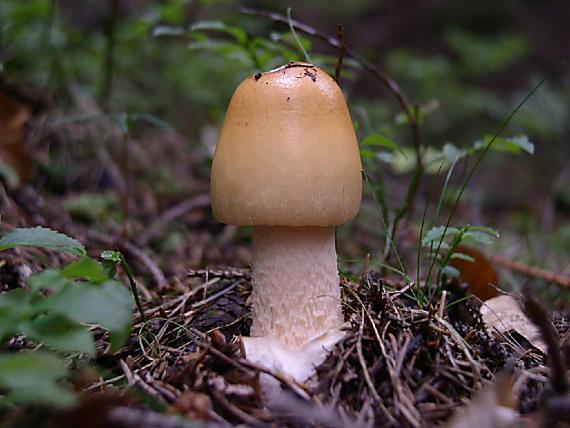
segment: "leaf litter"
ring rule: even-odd
[[[82,406],[90,410],[91,400],[104,409],[96,418],[104,426],[139,427],[234,426],[311,426],[344,427],[401,426],[406,427],[435,426],[447,420],[475,396],[487,403],[502,384],[493,387],[496,373],[509,369],[512,414],[542,414],[549,399],[561,396],[551,387],[549,366],[544,355],[516,332],[495,338],[485,327],[477,305],[456,290],[441,300],[437,312],[418,307],[409,290],[389,291],[375,271],[366,272],[359,283],[342,281],[346,334],[309,381],[299,383],[280,373],[271,372],[246,360],[240,347],[240,336],[249,334],[250,322],[248,300],[251,288],[249,271],[241,269],[191,271],[181,284],[170,284],[163,291],[160,303],[145,303],[146,322],[137,318],[128,344],[115,354],[110,354],[107,336],[99,334],[97,360],[105,377],[95,377],[78,389],[83,390]],[[258,380],[261,372],[273,377],[282,385],[274,394],[263,394]],[[559,316],[556,333],[568,342],[568,320]],[[58,413],[47,418],[42,426],[52,426],[49,421],[64,420],[67,414]],[[459,425],[455,416],[450,426],[470,426],[467,415]],[[92,411],[86,411],[82,418],[90,418]]]

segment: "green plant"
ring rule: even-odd
[[[118,281],[113,279],[114,271],[86,255],[85,249],[81,243],[65,235],[46,228],[16,229],[0,239],[0,250],[23,246],[31,246],[55,250],[77,256],[77,260],[59,269],[50,269],[29,277],[27,288],[18,288],[0,294],[0,345],[5,345],[9,339],[23,335],[37,346],[18,352],[0,352],[0,405],[9,406],[18,403],[39,403],[57,405],[69,405],[75,400],[70,390],[61,386],[58,381],[69,374],[66,359],[62,356],[81,355],[95,358],[96,352],[92,326],[99,326],[108,331],[112,349],[116,350],[124,343],[130,332],[132,321],[133,299],[130,292]]]
[[[499,232],[491,228],[483,226],[475,226],[467,225],[460,228],[452,227],[438,226],[430,229],[422,240],[422,245],[430,249],[429,254],[431,263],[427,281],[429,281],[434,263],[438,263],[439,271],[438,276],[443,275],[450,277],[459,277],[459,271],[449,264],[454,258],[458,258],[469,261],[474,261],[471,257],[456,251],[458,246],[464,241],[471,241],[487,245],[494,243],[499,236]],[[446,253],[438,252],[434,253],[433,249],[438,247]],[[439,283],[439,279],[435,282]]]

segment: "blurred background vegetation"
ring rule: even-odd
[[[293,17],[333,37],[342,24],[346,43],[393,78],[419,112],[425,171],[416,200],[394,239],[406,267],[413,273],[423,208],[428,204],[425,228],[445,223],[449,209],[474,159],[465,155],[455,166],[443,197],[441,193],[455,155],[496,132],[501,123],[544,76],[550,77],[512,119],[502,137],[527,136],[500,144],[484,160],[468,188],[452,224],[488,225],[502,232],[498,243],[487,251],[558,272],[570,273],[570,144],[570,72],[558,64],[568,56],[570,3],[564,0],[459,2],[448,0],[373,1],[369,0],[308,1],[156,0],[3,0],[0,4],[0,61],[4,117],[13,118],[15,107],[5,97],[16,97],[28,114],[23,138],[16,144],[0,143],[0,169],[5,187],[1,208],[3,227],[42,224],[68,232],[92,248],[107,236],[120,236],[139,245],[156,262],[167,277],[184,274],[187,269],[213,265],[243,266],[249,264],[248,231],[217,224],[205,205],[182,212],[150,237],[147,228],[176,205],[208,192],[209,166],[229,98],[237,84],[245,77],[303,57],[287,25],[241,12],[243,6],[285,14],[290,5]],[[367,252],[374,263],[384,261],[386,232],[376,199],[383,198],[391,214],[383,218],[390,223],[403,202],[414,167],[413,140],[407,122],[392,94],[353,60],[346,58],[341,81],[361,140],[368,182],[365,201],[357,222],[339,229],[339,253],[357,273]],[[299,34],[314,63],[333,74],[339,51],[324,42]],[[527,280],[505,271],[503,282],[516,288]],[[439,196],[444,208],[435,216]]]

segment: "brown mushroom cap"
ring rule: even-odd
[[[275,70],[248,78],[239,85],[230,102],[213,163],[211,178],[211,190],[212,208],[217,219],[224,223],[240,225],[325,226],[341,224],[354,218],[359,209],[362,191],[361,164],[358,145],[350,114],[341,89],[327,73],[311,64],[292,63]]]

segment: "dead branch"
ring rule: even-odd
[[[195,209],[207,207],[210,205],[210,198],[209,194],[202,194],[191,198],[171,207],[165,211],[142,232],[137,240],[137,244],[144,247],[153,239],[160,235],[167,224],[187,214]]]

